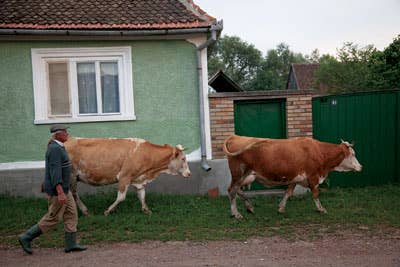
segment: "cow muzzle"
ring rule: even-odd
[[[353,167],[354,171],[359,172],[361,172],[362,168],[362,166],[358,161],[357,159],[354,159],[353,163]]]
[[[182,173],[182,176],[186,178],[189,178],[191,176],[191,172],[190,171],[186,171]]]
[[[361,172],[362,170],[362,165],[360,164],[356,166],[355,166],[354,170],[357,172]]]

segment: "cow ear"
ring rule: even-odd
[[[178,158],[179,155],[181,151],[175,147],[173,150],[173,157],[174,159]]]

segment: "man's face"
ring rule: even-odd
[[[55,139],[63,143],[67,141],[69,135],[67,131],[68,130],[61,130],[60,132],[55,135]]]

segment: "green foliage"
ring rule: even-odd
[[[276,48],[268,51],[265,57],[252,45],[235,36],[231,37],[224,35],[209,51],[209,73],[213,74],[220,69],[241,86],[245,90],[264,90],[285,89],[291,63],[319,63],[320,67],[316,72],[315,88],[324,88],[327,92],[334,93],[393,89],[400,88],[400,35],[396,37],[390,45],[381,52],[371,45],[361,47],[352,43],[346,43],[337,52],[336,58],[328,54],[320,55],[317,48],[309,55],[291,52],[287,44],[283,43],[278,44]]]
[[[262,53],[251,44],[248,43],[235,36],[224,36],[209,49],[209,73],[212,74],[221,69],[233,80],[244,88],[248,88],[248,82],[254,79],[262,60]]]
[[[291,63],[304,63],[307,61],[304,56],[300,53],[294,53],[290,50],[288,45],[284,43],[279,43],[276,49],[269,50],[261,66],[258,70],[256,78],[253,81],[250,88],[253,90],[277,90],[286,88],[286,84],[288,77]]]
[[[262,90],[283,89],[285,88],[291,62],[292,63],[298,63],[307,62],[301,53],[296,54],[289,50],[289,46],[283,43],[279,44],[276,49],[269,50],[264,59],[261,52],[252,45],[235,36],[229,36],[225,35],[209,50],[208,61],[210,75],[221,69],[233,80],[239,84],[245,90]]]
[[[400,88],[400,33],[394,40],[383,52],[383,56],[385,64],[382,73],[386,80],[388,80],[389,85],[393,88]]]
[[[316,72],[316,86],[324,86],[328,92],[332,93],[351,92],[373,90],[382,90],[400,88],[400,35],[383,51],[379,51],[371,45],[361,48],[352,43],[345,43],[342,48],[338,50],[337,58],[332,57],[328,58],[320,59],[320,67]]]
[[[316,210],[310,194],[291,198],[287,206],[286,213],[282,214],[277,213],[277,208],[280,198],[260,196],[251,199],[255,209],[255,214],[247,214],[243,202],[238,200],[238,209],[245,217],[239,221],[230,217],[228,196],[211,199],[205,196],[194,196],[147,194],[147,201],[149,208],[153,211],[152,215],[146,215],[140,212],[140,204],[135,194],[130,191],[125,201],[120,204],[115,212],[108,216],[104,216],[103,212],[115,199],[116,193],[85,196],[83,200],[90,210],[90,217],[79,216],[78,233],[82,244],[91,244],[101,242],[113,242],[117,241],[138,242],[145,240],[191,240],[195,241],[206,240],[222,240],[237,239],[242,240],[255,236],[267,236],[278,235],[289,238],[301,238],[308,239],[321,236],[328,232],[337,232],[344,229],[354,231],[359,226],[368,226],[370,232],[394,229],[400,229],[400,210],[396,204],[400,202],[400,185],[394,185],[374,187],[337,189],[321,189],[320,198],[322,204],[328,209],[328,214],[319,214]],[[45,199],[13,197],[2,195],[0,201],[0,244],[8,246],[18,246],[17,236],[39,220],[46,212],[47,204]],[[63,227],[62,222],[53,230],[34,241],[34,246],[49,247],[63,247]]]
[[[306,55],[305,57],[308,62],[311,63],[319,63],[322,58],[326,56],[330,56],[328,55],[326,55],[320,56],[320,53],[318,49],[314,49],[310,55]]]
[[[321,63],[320,67],[316,72],[317,81],[318,87],[321,83],[328,87],[328,91],[337,93],[341,92],[356,91],[371,90],[372,84],[370,80],[373,75],[372,69],[370,68],[369,63],[377,50],[371,46],[360,48],[358,46],[351,43],[345,43],[343,47],[339,49],[337,59],[332,58]]]

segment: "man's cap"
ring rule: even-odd
[[[65,130],[69,128],[69,127],[62,124],[55,124],[51,126],[50,129],[50,133],[54,133],[61,130]]]

